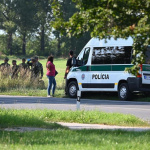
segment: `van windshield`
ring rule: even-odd
[[[131,63],[132,55],[132,46],[115,46],[113,47],[95,47],[93,48],[92,59],[92,64],[129,64]]]

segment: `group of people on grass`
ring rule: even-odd
[[[18,66],[16,60],[12,60],[12,65],[11,65],[8,63],[9,59],[7,56],[4,60],[4,63],[0,64],[1,77],[2,79],[6,79],[7,78],[8,80],[10,76],[12,80],[13,79],[21,79],[23,80],[28,78],[29,76],[31,80],[36,80],[34,79],[41,78],[42,80],[43,74],[43,68],[42,64],[38,61],[38,57],[36,56],[34,57],[30,59],[29,58],[26,64],[26,59],[24,58],[22,58],[22,64],[21,62]]]
[[[8,62],[9,60],[7,56],[4,60],[4,63],[0,64],[1,79],[11,78],[12,79],[20,79],[23,81],[29,77],[30,77],[30,81],[33,83],[34,82],[38,82],[40,78],[41,80],[43,76],[43,68],[42,64],[38,61],[38,57],[36,56],[29,59],[28,59],[26,64],[26,58],[22,58],[22,63],[18,65],[16,60],[12,60],[12,64],[11,66]],[[51,55],[52,56],[48,56],[47,60],[46,65],[47,72],[46,75],[48,79],[47,96],[48,97],[53,97],[55,92],[56,86],[56,82],[55,77],[57,73],[55,66],[53,62],[54,61],[54,57]],[[70,57],[67,62],[66,67],[64,79],[66,79],[67,75],[68,74],[70,69],[72,66],[71,60],[73,56],[73,51],[70,51],[69,56],[70,54]],[[52,95],[51,92],[51,88],[52,90]]]

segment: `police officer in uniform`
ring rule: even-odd
[[[12,60],[12,64],[11,73],[11,78],[13,79],[17,79],[18,78],[19,68],[19,67],[16,63],[18,62],[16,60]]]
[[[24,62],[26,62],[26,59],[24,58],[22,58],[22,63],[20,64],[19,65],[20,78],[23,79],[25,79],[30,75],[29,70],[30,72],[28,64]]]
[[[66,69],[64,79],[66,79],[68,72],[69,74],[70,69],[73,65],[72,62],[73,56],[73,52],[74,51],[70,50],[69,55],[70,57],[67,61],[66,67],[67,65]]]
[[[68,78],[67,77],[68,72],[69,74],[70,69],[74,64],[73,63],[75,62],[73,62],[75,58],[73,56],[74,54],[72,50],[70,50],[69,53],[69,59],[67,60],[66,67],[67,65],[65,72],[64,79]],[[65,86],[65,94],[67,94],[67,86]],[[67,85],[66,83],[65,85]],[[67,81],[66,80],[66,82],[67,82]]]
[[[3,62],[0,66],[1,76],[1,78],[9,78],[10,70],[11,72],[10,64],[8,63],[9,59],[6,57],[4,60],[4,64]]]

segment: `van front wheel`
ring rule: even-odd
[[[129,90],[128,84],[126,83],[122,83],[119,87],[118,91],[118,95],[120,100],[130,100],[131,98],[131,92]]]
[[[78,97],[77,96],[77,92],[78,88],[77,83],[78,82],[72,81],[68,84],[68,89],[67,87],[68,91],[67,90],[69,97],[74,98]]]

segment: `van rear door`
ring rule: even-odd
[[[142,84],[150,84],[150,44],[147,48],[146,54],[146,58],[145,63],[147,64],[143,64],[142,67]]]
[[[143,64],[142,67],[142,84],[150,84],[150,65],[148,64]]]

